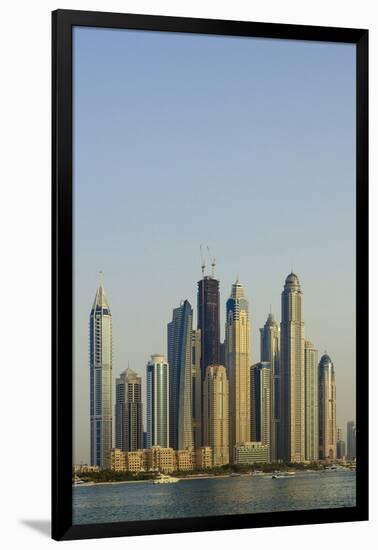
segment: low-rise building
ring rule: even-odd
[[[145,451],[141,450],[136,451],[130,451],[125,453],[126,470],[130,472],[136,473],[145,470],[145,459],[144,457]]]
[[[212,448],[207,446],[203,446],[205,447],[200,447],[196,449],[195,454],[195,464],[197,469],[202,469],[211,468],[213,467],[213,463]]]
[[[81,464],[79,465],[74,465],[74,473],[81,473],[98,472],[100,471],[100,467],[96,465]]]
[[[166,473],[172,472],[176,470],[176,459],[175,452],[172,448],[168,448],[157,446],[152,446],[151,448],[144,451],[147,456],[147,469],[151,471],[158,471]]]
[[[260,442],[251,441],[240,445],[235,445],[233,449],[233,460],[234,464],[244,464],[265,463],[269,462],[270,450],[269,445],[264,444]]]
[[[177,471],[192,471],[194,467],[193,462],[193,454],[191,451],[187,450],[179,450],[175,452],[176,456],[176,467]]]
[[[106,452],[106,468],[115,471],[126,471],[126,453],[120,449],[116,448],[113,448]]]

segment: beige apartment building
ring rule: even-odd
[[[232,461],[232,450],[235,445],[250,441],[250,325],[248,309],[248,302],[245,296],[243,285],[237,280],[232,286],[231,295],[226,304],[225,352],[227,371],[229,378],[229,412],[230,416],[229,441],[230,457]]]
[[[293,272],[287,276],[281,297],[282,309],[281,315],[280,346],[280,374],[281,390],[280,395],[281,407],[280,430],[280,448],[279,457],[285,461],[296,462],[303,462],[305,458],[305,379],[304,344],[303,295],[298,277]]]
[[[197,469],[201,469],[212,468],[213,466],[213,452],[211,447],[207,446],[208,447],[200,447],[196,449],[195,454],[195,465]]]
[[[204,417],[203,421],[204,429],[204,440],[205,446],[211,447],[213,454],[213,466],[228,464],[229,462],[229,386],[226,374],[226,368],[222,365],[211,365],[207,367],[204,383]]]

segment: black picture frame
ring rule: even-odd
[[[339,522],[368,520],[368,241],[368,30],[341,28],[171,17],[63,10],[52,12],[52,538],[61,540],[200,531]],[[356,45],[357,134],[356,139],[356,229],[357,233],[356,268],[357,301],[356,306],[356,336],[358,364],[356,371],[356,387],[357,397],[356,418],[358,429],[356,507],[350,508],[324,509],[191,518],[81,525],[72,525],[72,484],[71,479],[72,457],[72,330],[73,323],[72,244],[73,229],[72,224],[72,29],[76,26],[99,27],[186,33],[224,35],[351,43]]]

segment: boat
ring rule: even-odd
[[[73,484],[75,486],[80,485],[85,483],[84,481],[78,478],[79,479],[74,479]]]
[[[230,477],[239,477],[242,475],[239,473],[234,472],[230,474]]]
[[[284,473],[282,474],[274,474],[270,477],[273,479],[290,478],[290,477],[292,474],[289,475],[288,473]]]
[[[161,473],[153,480],[154,485],[155,484],[164,484],[177,483],[179,480],[179,478],[177,478]]]

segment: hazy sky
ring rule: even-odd
[[[335,364],[337,385],[337,422],[345,429],[346,421],[355,417],[355,45],[84,28],[74,29],[74,285],[75,289],[74,356],[75,405],[74,410],[74,462],[89,462],[89,378],[88,337],[89,315],[98,282],[98,270],[104,271],[104,284],[113,317],[114,379],[128,364],[145,379],[145,365],[152,353],[166,353],[166,326],[181,300],[188,299],[196,311],[196,287],[201,274],[199,246],[208,244],[217,260],[216,275],[221,281],[221,329],[223,338],[225,303],[237,274],[245,286],[250,305],[252,362],[259,360],[259,329],[265,322],[270,307],[280,322],[280,298],[285,278],[293,267],[301,282],[304,298],[305,333],[322,355],[325,348]]]

